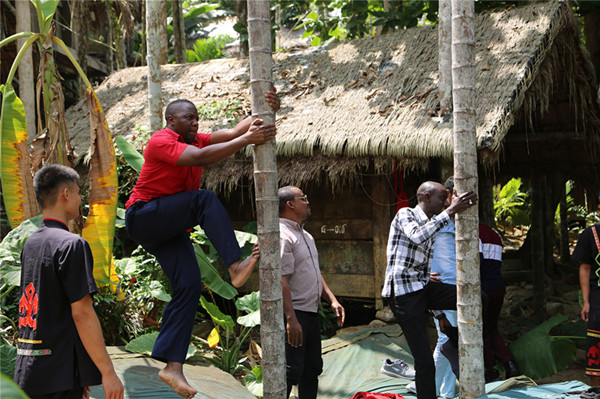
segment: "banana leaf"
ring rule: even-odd
[[[566,315],[558,314],[550,319],[531,330],[512,343],[509,347],[522,373],[535,380],[547,377],[567,368],[571,362],[575,360],[577,348],[570,337],[554,336],[549,335],[551,329],[568,319]]]
[[[108,279],[111,283],[110,288],[114,293],[119,281],[117,275],[114,271],[112,252],[114,237],[117,206],[117,194],[118,184],[116,162],[113,146],[109,129],[101,107],[95,94],[89,86],[87,92],[86,103],[90,113],[90,146],[89,150],[90,164],[90,190],[88,199],[89,207],[89,214],[82,232],[82,237],[86,239],[90,245],[94,258],[94,278],[99,282]]]
[[[193,244],[196,257],[200,270],[203,282],[208,286],[211,291],[227,299],[232,299],[237,295],[237,291],[233,286],[222,279],[218,271],[214,267],[200,246],[196,244]]]
[[[11,225],[14,229],[22,222],[40,213],[33,188],[33,180],[29,165],[28,138],[24,105],[11,87],[2,86],[3,98],[0,114],[0,176],[5,207]]]
[[[115,139],[115,142],[121,151],[126,162],[135,170],[140,173],[142,167],[145,160],[142,154],[139,153],[132,144],[131,144],[121,136],[117,136]]]

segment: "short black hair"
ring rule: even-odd
[[[168,116],[172,114],[174,112],[173,109],[178,107],[181,104],[186,103],[191,105],[195,108],[196,108],[195,104],[189,100],[185,99],[177,99],[168,104],[165,110],[165,115],[164,113],[165,120],[168,124]]]
[[[280,215],[285,211],[287,202],[291,201],[295,198],[295,194],[292,190],[298,187],[292,186],[286,186],[284,187],[283,187],[278,190],[279,208],[279,213]]]
[[[56,201],[59,188],[63,184],[76,184],[80,177],[78,173],[73,168],[58,164],[48,164],[37,171],[34,177],[33,182],[34,189],[38,203],[42,209],[54,205]]]
[[[452,195],[454,188],[454,178],[455,177],[451,176],[445,181],[444,187],[448,190],[449,190]]]

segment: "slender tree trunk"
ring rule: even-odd
[[[460,389],[460,397],[464,399],[479,397],[485,393],[482,328],[481,293],[479,262],[478,218],[476,206],[456,215],[457,302],[459,335]],[[477,171],[475,93],[475,45],[474,0],[452,0],[452,69],[454,121],[454,174],[456,190],[459,194],[471,190],[477,191]]]
[[[160,17],[158,21],[158,39],[160,48],[159,53],[159,64],[164,65],[168,63],[168,48],[167,19],[168,15],[167,8],[167,0],[160,0]]]
[[[452,0],[439,0],[439,7],[438,37],[439,55],[439,84],[440,106],[439,116],[443,117],[445,115],[450,116],[452,111],[452,11],[451,6]]]
[[[147,44],[148,86],[148,99],[149,107],[150,127],[153,132],[162,129],[162,109],[161,86],[161,70],[159,62],[159,57],[160,47],[159,45],[160,5],[158,0],[151,0],[146,2],[146,23]]]
[[[147,17],[146,19],[147,12],[147,8],[146,1],[142,1],[141,7],[142,9],[141,16],[142,14],[142,24],[141,41],[140,45],[141,61],[141,65],[143,66],[147,65],[146,61],[147,55]]]
[[[113,72],[116,69],[114,59],[114,54],[113,25],[113,21],[111,13],[111,6],[109,2],[105,1],[105,15],[107,25],[106,29],[107,35],[106,34],[107,54],[107,65],[109,70],[109,74]]]
[[[236,8],[236,13],[238,17],[238,21],[246,27],[246,30],[248,30],[248,25],[247,21],[248,17],[248,3],[245,1],[237,1]],[[248,57],[249,51],[249,46],[248,37],[244,38],[242,33],[240,35],[240,58]]]
[[[568,264],[570,261],[569,236],[568,227],[568,214],[567,212],[568,208],[566,190],[565,184],[563,184],[560,198],[559,203],[560,242],[560,262],[563,264]],[[560,177],[563,182],[565,179],[564,175]]]
[[[186,56],[185,51],[186,47],[184,27],[184,23],[182,7],[180,0],[171,0],[171,6],[173,22],[173,27],[174,49],[175,60],[177,64],[181,64],[186,62]]]
[[[261,249],[261,266],[259,270],[260,286],[261,341],[263,349],[263,376],[264,386],[263,391],[265,399],[284,399],[286,392],[283,300],[281,284],[281,262],[279,248],[279,223],[277,190],[278,184],[275,140],[254,148],[254,174],[259,242]],[[252,99],[252,117],[263,119],[265,123],[275,123],[275,114],[265,100],[264,94],[273,87],[272,76],[271,33],[269,0],[248,0],[249,53],[250,59],[250,80]]]
[[[75,40],[73,45],[77,52],[77,59],[83,71],[87,74],[87,62],[88,40],[89,10],[87,1],[78,1],[73,3],[74,10],[73,15],[72,26]],[[86,97],[86,85],[82,78],[78,75],[78,98],[81,100]]]
[[[21,61],[18,68],[19,86],[19,95],[22,101],[25,110],[28,135],[28,141],[30,142],[37,136],[36,129],[35,95],[34,86],[34,67],[31,47],[26,52]],[[18,1],[15,3],[16,9],[16,28],[17,32],[27,32],[31,31],[31,2]],[[27,39],[19,39],[17,42],[17,48],[20,50]]]

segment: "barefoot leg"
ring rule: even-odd
[[[197,391],[189,385],[183,374],[183,364],[178,362],[168,361],[166,366],[158,373],[160,378],[176,392],[176,393],[185,398],[192,398],[196,395]]]
[[[257,243],[255,244],[254,249],[252,254],[245,259],[240,259],[230,265],[228,269],[232,282],[235,287],[240,287],[246,282],[258,261],[260,256]]]

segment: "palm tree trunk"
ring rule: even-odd
[[[281,262],[279,250],[279,226],[277,190],[278,184],[275,141],[254,147],[254,174],[259,244],[261,249],[261,265],[259,270],[260,288],[261,342],[263,349],[263,378],[264,384],[263,393],[265,399],[283,399],[286,393],[283,301],[281,283]],[[273,123],[275,119],[274,112],[265,101],[264,94],[273,87],[272,72],[270,14],[269,0],[248,0],[249,53],[250,59],[250,80],[252,100],[252,117],[263,119],[265,123]]]
[[[459,336],[460,388],[460,397],[466,399],[478,397],[485,393],[482,328],[481,294],[479,263],[478,216],[476,207],[472,207],[456,216],[457,303]],[[454,174],[456,190],[460,193],[477,189],[476,116],[475,109],[475,45],[474,0],[452,0],[452,67],[454,134]]]
[[[452,37],[452,19],[451,0],[439,0],[439,7],[438,39],[439,55],[439,84],[440,106],[439,116],[441,117],[451,113],[452,103],[452,49],[451,45]]]
[[[160,6],[158,0],[146,1],[146,33],[148,76],[148,97],[149,109],[150,127],[153,132],[162,129],[162,109],[161,86],[161,72],[159,60],[160,58],[159,32],[160,18]]]
[[[21,60],[18,70],[19,82],[19,94],[25,108],[28,136],[29,143],[37,136],[36,129],[35,97],[34,84],[33,60],[31,47],[27,51]],[[15,4],[16,10],[16,32],[27,32],[31,31],[31,7],[30,2],[17,1]],[[20,49],[27,39],[19,39],[17,42],[17,48]]]
[[[184,21],[183,17],[182,6],[179,0],[171,0],[171,6],[173,22],[174,51],[176,64],[181,64],[186,62],[186,58],[185,51],[186,47],[184,27]]]

